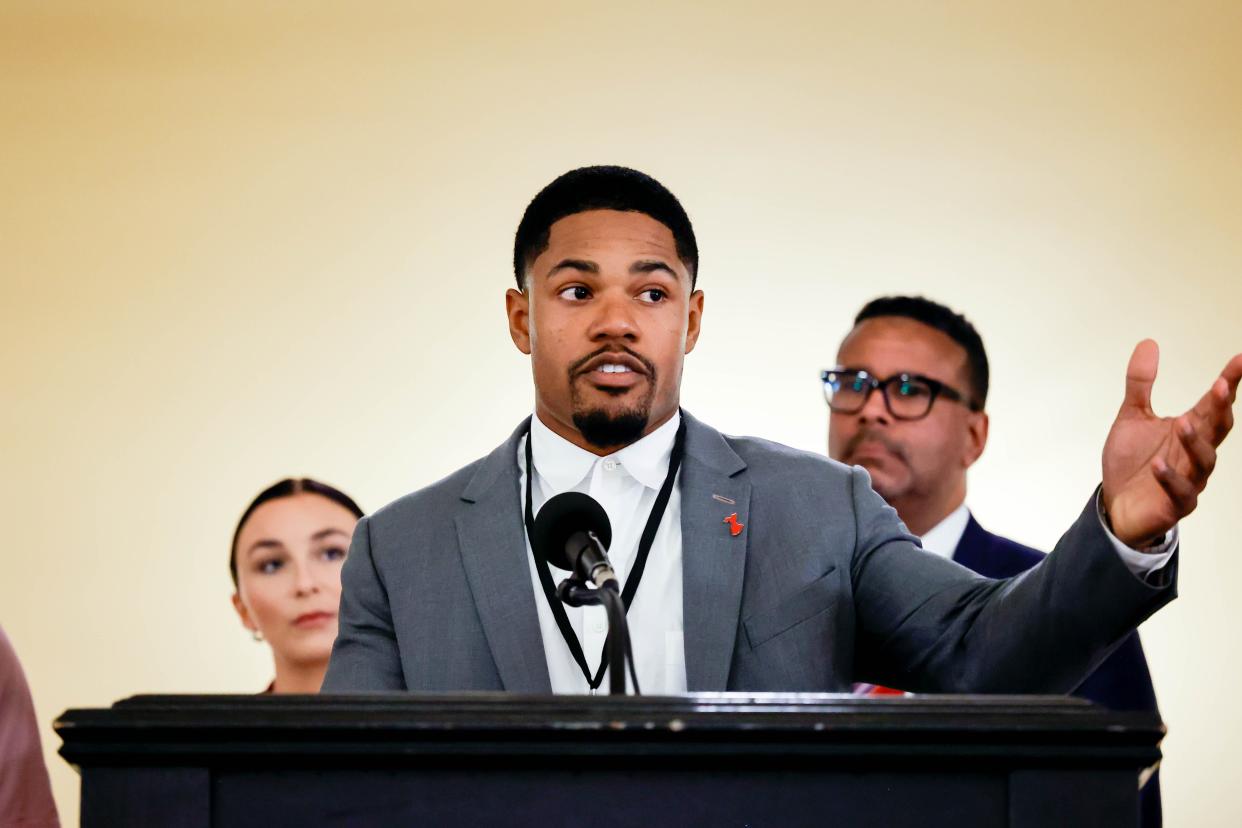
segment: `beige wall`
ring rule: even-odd
[[[454,4],[48,3],[7,0],[0,7],[0,452],[0,505],[7,548],[0,577],[0,620],[23,657],[44,723],[71,706],[103,705],[133,692],[258,691],[271,675],[264,648],[246,637],[230,610],[225,548],[239,510],[258,488],[285,474],[313,474],[345,488],[370,509],[443,475],[498,443],[532,404],[527,361],[509,344],[502,315],[512,231],[527,199],[553,176],[579,163],[624,162],[660,176],[686,203],[700,234],[707,305],[703,339],[688,363],[684,405],[716,426],[823,451],[826,421],[817,381],[855,309],[878,292],[919,291],[962,308],[980,326],[994,361],[993,442],[972,477],[970,504],[987,527],[1047,547],[1073,518],[1099,478],[1099,449],[1120,396],[1125,359],[1137,338],[1155,335],[1165,348],[1155,401],[1167,413],[1189,406],[1242,341],[1242,66],[1242,4],[922,3],[714,3],[672,11],[663,4]],[[1198,513],[1185,523],[1181,599],[1142,629],[1170,732],[1164,776],[1170,825],[1242,823],[1234,745],[1242,734],[1234,595],[1242,570],[1231,527],[1242,504],[1242,435],[1234,437]],[[45,745],[63,815],[76,819],[76,775],[57,756],[49,727]]]

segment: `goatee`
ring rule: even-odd
[[[651,361],[624,345],[608,343],[578,360],[569,369],[574,425],[590,445],[603,449],[626,446],[640,439],[647,428],[656,385],[656,367]],[[627,408],[617,411],[610,411],[604,408],[588,408],[577,384],[581,379],[581,374],[603,355],[622,351],[643,365],[647,387],[641,398]],[[599,389],[616,399],[628,393],[624,389]]]
[[[647,426],[649,418],[649,411],[645,409],[624,411],[613,414],[600,408],[588,411],[580,412],[576,411],[573,415],[573,423],[589,444],[602,449],[632,444],[642,437]]]

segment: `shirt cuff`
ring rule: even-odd
[[[1163,541],[1155,546],[1149,547],[1141,551],[1127,546],[1114,535],[1105,517],[1102,501],[1102,495],[1097,494],[1097,512],[1101,525],[1118,555],[1133,575],[1145,581],[1153,574],[1166,566],[1177,550],[1179,539],[1179,530],[1177,524],[1166,533]]]

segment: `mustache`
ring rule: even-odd
[[[907,462],[907,456],[904,447],[892,440],[881,432],[869,429],[859,431],[849,440],[844,448],[843,454],[845,460],[849,460],[863,442],[872,441],[881,444],[891,453],[903,462]]]
[[[576,376],[583,372],[583,368],[589,363],[604,354],[625,353],[642,364],[648,376],[654,378],[656,373],[654,364],[649,360],[626,346],[617,344],[608,344],[601,347],[572,363],[569,367],[568,372],[571,378]]]

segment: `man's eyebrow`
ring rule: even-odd
[[[641,274],[650,273],[663,270],[676,278],[677,274],[673,269],[666,261],[658,259],[650,259],[648,260],[640,260],[631,265],[630,270],[631,274]]]
[[[327,528],[315,533],[311,536],[311,541],[317,541],[336,534],[347,536],[350,534],[339,528]]]
[[[599,274],[599,268],[597,264],[588,260],[572,259],[563,259],[552,268],[547,274],[548,278],[563,269],[571,269],[594,274]]]
[[[265,549],[284,549],[283,545],[279,540],[271,539],[261,539],[252,544],[246,551],[247,556],[253,555],[257,551]]]

